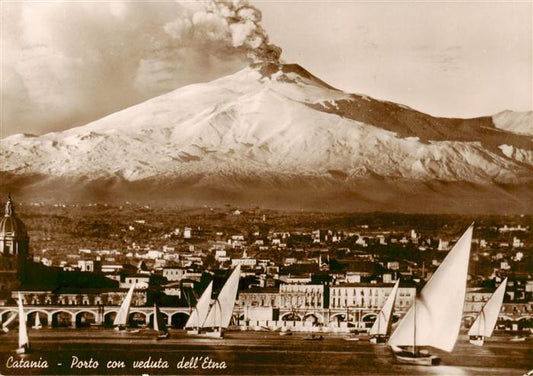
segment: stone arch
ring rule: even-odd
[[[144,326],[148,323],[150,318],[151,312],[145,312],[141,310],[131,310],[129,314],[129,326],[133,327]]]
[[[152,312],[146,314],[146,321],[150,329],[154,327],[154,324],[155,314]],[[166,325],[169,321],[169,314],[165,313],[167,312],[160,311],[161,316],[162,316],[165,323]]]
[[[361,321],[366,322],[374,322],[376,319],[377,318],[377,314],[373,312],[369,313],[364,314],[361,318]]]
[[[369,313],[367,313],[361,317],[361,321],[363,322],[365,328],[371,328],[376,320],[378,316],[378,314],[373,312]]]
[[[316,313],[308,313],[304,315],[303,320],[304,321],[312,322],[314,326],[317,326],[318,324],[323,322],[323,318],[320,314]]]
[[[185,312],[177,312],[171,315],[171,327],[174,328],[179,329],[183,329],[189,317],[189,314]]]
[[[43,315],[47,315],[50,313],[46,310],[37,308],[38,309],[32,309],[26,310],[25,308],[25,313],[28,315],[33,314],[38,312]]]
[[[45,310],[37,309],[33,309],[25,312],[26,313],[27,321],[28,325],[33,326],[36,324],[37,317],[37,313],[39,313],[39,320],[40,324],[44,327],[48,326],[49,322],[49,313]]]
[[[75,314],[69,311],[65,310],[56,310],[51,313],[52,321],[52,327],[71,327],[72,323],[75,319]]]
[[[330,316],[330,322],[345,322],[347,318],[347,314],[345,313],[337,313]]]
[[[105,312],[104,312],[102,325],[105,327],[109,327],[108,328],[113,326],[113,322],[115,318],[118,313],[118,309],[113,309],[115,310],[109,310]]]
[[[392,318],[392,322],[393,324],[398,322],[401,318],[402,316],[398,314],[393,314]]]
[[[18,311],[14,309],[9,309],[2,311],[0,314],[1,322],[3,323],[13,314],[17,315],[18,313]]]
[[[89,327],[95,324],[96,322],[97,316],[97,312],[96,312],[92,310],[82,310],[80,311],[79,311],[74,314],[75,318],[76,327],[78,328]]]
[[[279,318],[283,321],[302,321],[302,317],[296,313],[292,312],[288,312],[284,314]]]

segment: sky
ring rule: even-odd
[[[440,1],[253,1],[235,0],[231,3],[209,0],[183,2],[167,1],[4,1],[0,3],[1,29],[1,47],[0,138],[17,133],[42,134],[84,124],[111,113],[188,84],[208,81],[240,70],[251,61],[265,58],[277,60],[281,48],[281,62],[299,64],[329,84],[342,90],[400,103],[436,116],[467,117],[491,115],[507,109],[521,111],[532,109],[533,61],[532,1]]]

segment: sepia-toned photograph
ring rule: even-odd
[[[349,375],[532,376],[533,366],[533,1],[205,0],[3,0],[0,7],[0,375],[214,375]]]

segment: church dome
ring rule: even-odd
[[[24,224],[16,215],[14,209],[14,205],[10,197],[8,197],[8,200],[5,206],[5,211],[4,215],[0,220],[0,236],[27,237],[27,232],[26,228]]]

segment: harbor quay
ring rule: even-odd
[[[347,333],[352,331],[365,332],[371,327],[377,316],[379,309],[358,308],[310,308],[299,313],[292,309],[274,309],[266,307],[250,307],[236,306],[233,312],[232,325],[233,329],[261,331],[287,329],[297,332],[320,332]],[[77,328],[96,327],[110,327],[119,310],[119,306],[90,306],[30,305],[25,308],[26,321],[30,327],[35,325],[37,320],[41,323],[42,327],[52,328],[65,327]],[[533,315],[525,313],[518,313],[517,304],[505,304],[499,316],[499,328],[510,331],[522,329],[525,322],[533,319]],[[169,328],[183,329],[185,324],[191,313],[191,309],[187,307],[158,307]],[[139,327],[149,327],[153,321],[153,307],[145,306],[131,307],[130,314],[130,322]],[[7,322],[12,316],[17,314],[17,306],[1,306],[0,311],[0,325]],[[463,312],[463,330],[469,326],[476,315],[475,311]],[[397,311],[394,315],[395,322],[402,318],[405,312]],[[520,304],[521,309],[525,312],[529,307]]]

